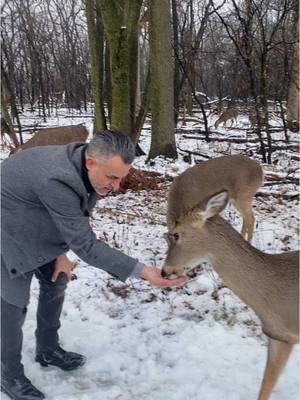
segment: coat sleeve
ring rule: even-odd
[[[138,262],[138,260],[126,255],[120,251],[116,250],[97,238],[90,226],[89,217],[85,216],[81,207],[82,197],[73,187],[64,181],[57,178],[50,178],[39,184],[38,195],[42,204],[50,215],[68,247],[79,257],[87,263],[97,268],[99,268],[124,281],[132,274]]]

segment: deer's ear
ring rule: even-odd
[[[205,220],[210,218],[218,214],[227,206],[229,199],[228,193],[227,191],[223,191],[221,192],[213,195],[204,201],[201,202],[197,208],[197,212],[201,218],[205,219]]]

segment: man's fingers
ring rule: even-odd
[[[176,277],[175,282],[170,281],[176,285],[182,285],[188,282],[188,278],[184,276],[178,278],[177,279]]]
[[[55,270],[51,278],[51,281],[54,282],[56,281],[58,276],[58,272],[56,271]]]
[[[68,282],[70,282],[72,277],[72,274],[70,270],[68,268],[67,272],[65,272]]]
[[[188,280],[188,278],[186,277],[178,277],[180,278],[173,279],[169,279],[161,278],[159,282],[158,281],[158,285],[162,287],[166,287],[179,286],[185,284]]]
[[[70,270],[68,269],[64,270],[55,271],[52,276],[51,281],[54,282],[56,281],[59,275],[59,274],[64,273],[66,276],[68,283],[71,279],[72,275]]]
[[[159,287],[166,287],[179,286],[185,284],[188,280],[188,278],[184,276],[179,277],[174,279],[167,279],[162,277],[161,274],[160,270],[154,267],[149,267],[145,266],[142,271],[141,276],[141,277],[149,282],[153,285]]]

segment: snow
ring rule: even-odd
[[[216,400],[252,400],[257,398],[266,359],[267,339],[262,333],[259,321],[253,312],[225,287],[210,265],[204,263],[185,287],[174,289],[157,289],[140,280],[129,280],[124,284],[114,279],[104,272],[80,262],[74,272],[78,279],[70,282],[67,291],[60,332],[61,344],[66,349],[84,354],[87,358],[87,364],[78,371],[64,372],[54,367],[43,368],[34,362],[35,343],[34,336],[38,289],[37,281],[33,280],[31,300],[24,328],[23,361],[27,375],[38,388],[44,392],[48,400]],[[91,221],[92,226],[98,237],[149,265],[161,266],[167,249],[164,241],[167,186],[159,191],[132,193],[107,198],[98,202]],[[257,220],[253,244],[265,252],[273,253],[298,249],[298,201],[269,196],[255,198],[254,207]],[[293,353],[274,390],[271,400],[295,400],[299,398],[299,346],[295,346]],[[226,151],[239,153],[241,144],[226,149],[222,143],[205,143],[199,140],[184,139],[179,133],[176,138],[180,148],[194,150],[216,157]],[[157,158],[154,165],[144,165],[146,155],[135,160],[136,167],[175,176],[190,166],[180,158],[176,161]],[[47,126],[74,124],[85,122],[91,133],[92,129],[92,118],[73,114],[75,118],[54,117],[47,120]],[[288,159],[282,160],[279,154],[277,166],[264,166],[265,173],[271,170],[280,176],[293,162]],[[224,214],[238,230],[241,226],[241,218],[233,208],[229,207]],[[225,135],[238,136],[238,127],[244,127],[248,122],[240,117],[233,130],[220,127],[219,131]],[[149,150],[149,129],[144,129],[141,138],[141,145],[144,150]],[[27,125],[37,121],[37,116],[24,113],[21,121]],[[281,185],[263,188],[266,193],[280,193]],[[295,186],[287,184],[289,194],[298,190]],[[8,150],[2,149],[2,159],[7,156]],[[76,254],[70,253],[70,258],[77,260]],[[190,124],[186,129],[193,129]]]

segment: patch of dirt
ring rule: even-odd
[[[119,192],[124,193],[129,189],[133,191],[148,190],[160,190],[163,183],[164,183],[171,179],[164,177],[157,172],[145,171],[132,168],[129,173],[121,182]]]

